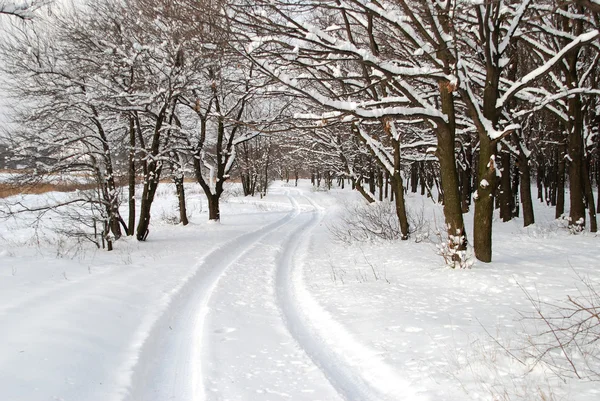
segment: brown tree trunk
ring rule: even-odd
[[[370,203],[374,203],[376,200],[373,195],[372,193],[365,191],[365,190],[362,184],[362,179],[356,179],[352,178],[352,187],[360,193],[366,201]]]
[[[220,221],[220,205],[219,203],[220,197],[216,195],[212,195],[208,196],[207,197],[208,201],[209,215],[209,220],[212,221],[216,221],[216,222]]]
[[[135,198],[136,173],[135,168],[135,157],[136,135],[133,118],[130,118],[129,137],[130,145],[128,157],[128,206],[129,210],[128,223],[128,229],[127,236],[134,236],[135,226],[135,215],[136,211]]]
[[[443,191],[443,208],[448,237],[448,246],[453,252],[453,261],[461,267],[462,263],[460,252],[466,250],[468,242],[463,219],[458,173],[456,167],[455,144],[455,114],[453,88],[446,82],[442,82],[439,86],[442,109],[443,113],[448,117],[448,124],[439,124],[436,133],[438,143],[436,153],[440,166],[440,195]]]
[[[503,222],[511,221],[512,217],[512,205],[511,201],[512,197],[511,183],[510,168],[511,159],[509,151],[499,151],[498,157],[501,168],[501,174],[498,197],[500,209],[500,216]]]
[[[160,173],[160,169],[156,172],[158,173],[154,174],[154,178],[147,179],[144,185],[140,210],[139,222],[136,231],[136,238],[140,241],[145,241],[149,233],[149,225],[151,216],[150,214],[152,202],[153,202],[155,193],[158,186]],[[149,168],[149,172],[155,170]]]
[[[583,160],[582,165],[582,176],[584,188],[585,190],[589,216],[590,222],[590,232],[597,233],[597,224],[595,204],[593,191],[588,168],[588,164],[586,160]]]
[[[519,191],[520,181],[520,170],[516,162],[514,164],[512,177],[511,190],[512,194],[511,199],[512,217],[519,217],[520,215]]]
[[[472,176],[472,151],[470,143],[464,147],[464,162],[465,166],[461,171],[461,207],[462,213],[468,213],[471,202],[472,184],[471,182]]]
[[[495,184],[495,167],[493,146],[486,132],[484,135],[480,135],[480,148],[477,189],[477,195],[475,199],[474,228],[474,240],[475,254],[478,260],[485,262],[491,262],[492,254],[492,224],[494,205],[493,191]]]
[[[409,237],[409,225],[405,206],[403,181],[400,170],[401,165],[400,150],[400,145],[399,141],[392,137],[392,142],[394,161],[394,173],[392,177],[392,190],[395,195],[395,203],[397,216],[399,220],[402,237],[400,238],[406,241]]]
[[[184,226],[188,225],[189,221],[188,222],[186,203],[184,184],[184,176],[178,176],[174,177],[174,181],[178,198],[179,211],[180,215],[180,221],[182,224]]]
[[[410,172],[411,176],[410,177],[411,191],[412,193],[416,193],[418,189],[418,175],[419,177],[418,168],[418,162],[413,162],[411,163]]]
[[[582,106],[580,96],[576,95],[569,99],[569,114],[572,119],[570,128],[568,145],[569,165],[570,203],[569,226],[575,231],[582,231],[585,227],[585,206],[583,197],[584,193],[583,174],[583,117],[581,108]]]
[[[389,194],[388,190],[390,177],[389,175],[389,171],[386,170],[385,173],[385,192],[384,196],[386,200],[387,198],[388,200]],[[600,206],[600,203],[599,204]]]
[[[383,174],[381,170],[382,169],[378,169],[377,181],[378,185],[378,189],[379,193],[378,192],[379,197],[379,201],[383,201],[383,187],[384,183],[383,178]]]
[[[566,165],[565,161],[566,147],[564,143],[558,144],[558,159],[557,182],[557,199],[555,213],[555,218],[557,219],[561,217],[564,213],[565,197],[565,175]]]
[[[520,195],[523,208],[523,212],[524,228],[535,223],[531,192],[531,179],[530,175],[529,158],[521,142],[520,144],[520,139],[516,139],[519,141],[519,147],[518,164],[520,179]]]

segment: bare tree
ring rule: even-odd
[[[0,14],[12,16],[19,18],[23,20],[28,20],[33,18],[36,11],[45,6],[47,6],[53,2],[53,0],[42,0],[22,1],[4,0],[0,0]]]

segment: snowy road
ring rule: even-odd
[[[33,256],[30,264],[14,265],[3,289],[6,300],[0,307],[1,338],[0,349],[0,374],[9,384],[0,393],[9,400],[127,400],[131,401],[270,400],[400,400],[405,392],[404,382],[372,353],[366,350],[314,300],[304,285],[302,274],[313,231],[320,225],[325,213],[312,192],[278,186],[261,206],[270,208],[259,213],[237,214],[236,224],[196,226],[183,231],[175,227],[158,232],[149,243],[126,242],[114,253],[99,252],[93,259],[85,256],[79,261],[45,258],[49,266],[40,269],[39,255]],[[95,259],[98,266],[82,272],[82,261]],[[125,266],[114,265],[115,257],[121,258]],[[245,207],[243,198],[237,207]]]
[[[373,382],[363,375],[360,356],[347,354],[362,350],[360,344],[354,344],[341,327],[334,324],[302,288],[302,279],[297,272],[312,230],[321,221],[322,209],[299,190],[291,189],[285,192],[292,206],[292,211],[280,219],[256,231],[244,235],[217,249],[206,257],[197,273],[181,290],[154,327],[144,344],[135,367],[127,400],[249,400],[272,400],[281,399],[304,400],[371,400],[400,399],[404,390],[397,387],[403,382],[385,367],[375,365],[378,379]],[[341,348],[335,349],[329,330],[332,326],[338,340],[345,340]],[[320,319],[311,321],[313,314]],[[323,327],[317,330],[316,323]]]
[[[489,337],[490,331],[521,346],[515,330],[520,310],[526,310],[523,288],[550,299],[565,298],[579,284],[574,272],[598,281],[596,236],[572,236],[555,228],[552,209],[550,222],[529,232],[514,225],[500,225],[496,264],[459,272],[442,267],[430,244],[408,241],[341,244],[333,240],[331,229],[347,211],[343,202],[362,202],[353,191],[316,191],[307,181],[298,187],[275,183],[266,198],[234,196],[223,202],[223,221],[215,225],[206,221],[206,199],[190,191],[191,224],[186,227],[171,224],[175,201],[172,188],[164,186],[156,204],[151,236],[146,243],[123,237],[113,253],[84,247],[76,252],[68,250],[72,244],[35,235],[28,222],[0,222],[0,401],[320,401],[405,401],[495,399],[497,394],[528,394],[530,387],[569,401],[597,401],[599,393],[593,384],[549,382],[542,368],[526,374],[525,367],[503,354]],[[567,250],[574,244],[591,251],[574,255]],[[424,203],[416,196],[411,200],[414,208]],[[533,258],[530,249],[540,251]]]

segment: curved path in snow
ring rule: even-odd
[[[314,201],[297,189],[290,189],[286,193],[293,207],[291,212],[279,220],[252,233],[243,235],[209,254],[195,274],[175,296],[165,312],[154,325],[143,345],[133,372],[127,400],[137,401],[264,400],[322,400],[327,401],[416,400],[420,399],[401,378],[376,355],[353,339],[351,334],[316,303],[304,285],[302,269],[312,231],[321,221],[324,211]]]

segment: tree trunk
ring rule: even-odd
[[[570,161],[569,166],[570,202],[569,226],[575,231],[582,231],[585,227],[585,207],[583,197],[584,192],[582,172],[583,174],[583,117],[581,108],[582,106],[580,96],[576,95],[568,100],[569,104],[569,116],[573,119],[571,120],[572,126],[570,127],[568,151]]]
[[[180,221],[184,227],[185,226],[188,225],[189,221],[188,222],[186,203],[184,184],[184,176],[178,176],[173,178],[175,185],[178,198],[179,211],[180,215]]]
[[[592,186],[588,169],[588,164],[586,160],[583,160],[582,165],[582,175],[583,183],[586,195],[586,198],[588,206],[588,210],[590,222],[590,232],[597,233],[597,224],[595,204],[593,191]]]
[[[539,202],[544,202],[543,191],[544,166],[544,164],[543,166],[544,160],[542,156],[538,157],[538,164],[536,177],[537,191],[537,198],[541,201]]]
[[[518,138],[519,144],[518,164],[520,179],[520,193],[523,211],[524,228],[535,223],[531,192],[531,183],[529,159],[522,144]]]
[[[136,232],[136,238],[140,241],[145,241],[149,233],[149,226],[151,215],[150,216],[151,206],[158,186],[158,182],[159,172],[154,179],[148,179],[144,185],[140,210],[140,215],[138,224]]]
[[[128,159],[128,206],[129,210],[128,223],[128,229],[127,236],[134,236],[135,224],[135,216],[136,212],[135,197],[136,173],[135,168],[135,157],[136,135],[133,118],[130,118],[129,136],[130,144]]]
[[[468,213],[471,202],[472,184],[472,151],[470,143],[465,146],[464,151],[464,158],[465,168],[461,169],[461,207],[462,213]]]
[[[520,215],[519,189],[520,183],[520,170],[517,163],[515,161],[513,169],[511,189],[512,193],[511,199],[512,215],[514,217],[519,217]]]
[[[386,168],[385,175],[385,199],[388,199],[389,195],[388,189],[389,185],[389,170],[388,172]],[[599,204],[600,206],[600,203]]]
[[[212,221],[219,222],[220,220],[220,196],[219,196],[212,194],[209,196],[207,196],[208,201],[209,213],[209,220]]]
[[[448,245],[453,253],[453,261],[461,267],[463,262],[460,252],[466,250],[468,242],[463,219],[458,174],[456,167],[455,142],[455,123],[454,96],[450,87],[446,83],[441,83],[440,88],[442,111],[448,116],[449,124],[439,125],[436,133],[438,144],[436,152],[440,166],[440,178],[441,194],[443,191],[443,208],[448,237]]]
[[[362,185],[362,179],[354,179],[353,177],[352,182],[352,187],[360,193],[366,201],[370,203],[374,203],[376,200],[372,193],[365,191],[364,187]]]
[[[512,217],[512,207],[511,203],[512,193],[511,186],[510,165],[511,161],[510,152],[502,150],[498,155],[501,167],[501,174],[498,197],[500,208],[500,216],[503,222],[511,221]]]
[[[392,189],[395,194],[395,203],[397,216],[399,220],[402,236],[401,240],[407,240],[409,237],[409,225],[405,206],[403,182],[400,170],[401,165],[400,150],[400,145],[399,141],[392,137],[392,143],[394,155],[394,173],[392,179]]]
[[[491,262],[492,256],[492,224],[494,205],[493,191],[495,184],[495,160],[494,156],[493,145],[487,134],[480,136],[480,151],[478,171],[477,194],[475,201],[474,226],[474,240],[475,254],[478,260],[485,262]]]
[[[410,172],[411,176],[410,177],[411,191],[412,193],[416,193],[418,189],[418,170],[417,163],[419,162],[413,162],[411,163]]]
[[[381,170],[382,169],[378,169],[377,181],[378,185],[378,189],[379,193],[378,192],[379,200],[379,201],[383,201],[383,187],[384,183],[383,178],[383,174]]]
[[[558,159],[557,182],[557,199],[555,213],[555,218],[557,219],[561,217],[564,213],[565,195],[565,176],[566,164],[565,159],[566,147],[564,143],[561,143],[558,147]]]

